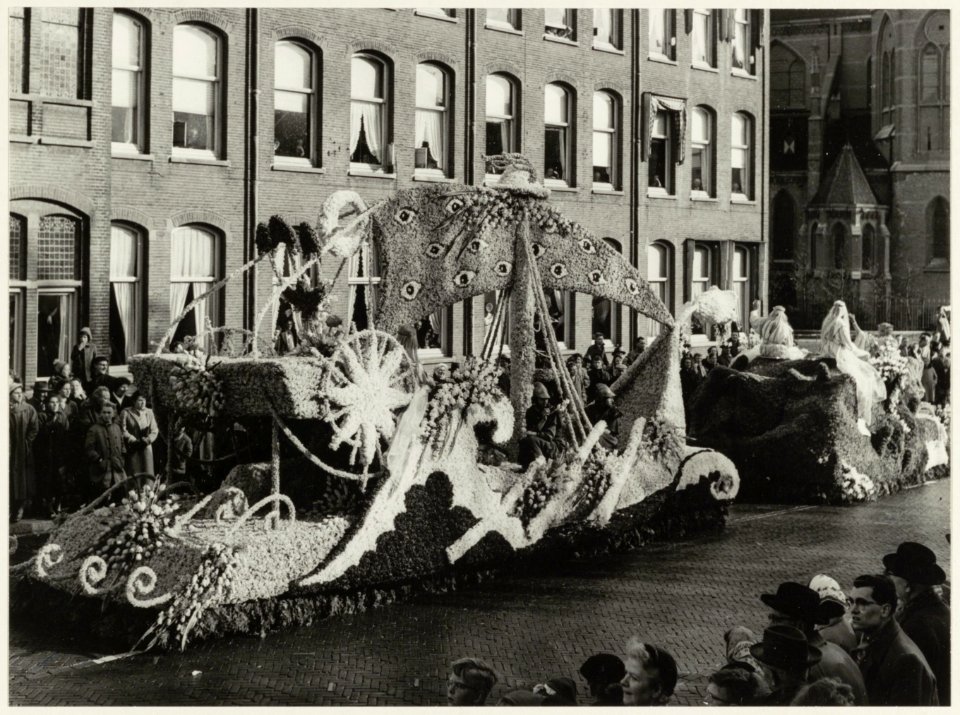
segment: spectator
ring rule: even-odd
[[[886,575],[863,575],[855,579],[850,597],[852,604],[851,612],[853,629],[865,639],[865,645],[859,650],[861,669],[867,689],[869,701],[872,706],[890,706],[894,705],[925,706],[938,704],[936,679],[921,651],[903,631],[894,618],[898,601],[894,582]]]
[[[730,347],[730,353],[732,358],[734,358],[741,353],[741,343],[740,338],[738,334],[734,333],[729,339]]]
[[[518,458],[521,466],[525,471],[533,461],[542,456],[547,459],[552,459],[555,455],[557,447],[557,437],[558,421],[556,411],[549,406],[549,394],[545,386],[540,382],[535,382],[534,386],[531,406],[526,413],[526,434],[521,439],[518,446]]]
[[[848,684],[841,683],[838,679],[823,677],[801,688],[790,704],[794,706],[855,706],[853,691]]]
[[[115,420],[115,406],[108,399],[100,403],[96,422],[87,433],[85,441],[85,451],[89,464],[90,498],[94,498],[108,488],[126,478],[124,467],[124,443],[122,430]]]
[[[589,657],[579,669],[580,675],[587,681],[590,695],[594,698],[594,705],[603,706],[618,706],[623,704],[623,692],[620,682],[626,673],[623,661],[615,655],[607,653],[599,653]]]
[[[765,629],[762,641],[750,647],[750,653],[770,671],[772,692],[763,704],[776,706],[789,704],[802,686],[806,683],[809,669],[820,661],[821,655],[819,649],[809,644],[803,633],[798,629],[785,625],[772,625]]]
[[[186,474],[187,460],[192,456],[193,450],[193,443],[190,437],[187,433],[184,423],[178,422],[175,429],[170,451],[170,469],[175,480],[180,481],[186,480]]]
[[[46,409],[47,396],[50,394],[50,388],[46,382],[36,381],[34,384],[32,394],[28,402],[34,409],[38,415]]]
[[[33,444],[38,434],[39,428],[38,416],[34,408],[23,400],[23,388],[19,382],[10,382],[9,387],[10,410],[9,429],[9,470],[11,522],[19,521],[30,506],[36,492],[33,450]]]
[[[602,420],[606,423],[606,428],[600,440],[600,444],[607,449],[613,451],[617,450],[619,443],[620,419],[622,415],[613,404],[615,396],[611,388],[601,382],[595,388],[595,400],[586,409],[586,414],[591,423],[595,425]]]
[[[729,342],[724,342],[721,346],[719,354],[717,358],[717,364],[726,367],[730,367],[733,357],[730,351],[730,346]]]
[[[474,658],[462,658],[451,663],[450,672],[447,683],[447,701],[449,706],[480,706],[485,704],[486,700],[497,681],[497,676],[494,670],[482,660]]]
[[[109,393],[108,398],[112,400],[112,394],[117,383],[116,379],[109,374],[109,362],[107,357],[103,355],[99,355],[93,359],[93,375],[87,388],[88,392],[94,390],[99,387],[106,387]]]
[[[680,376],[682,397],[685,408],[685,412],[689,415],[691,405],[694,396],[703,379],[699,366],[695,365],[692,355],[686,355],[681,358]]]
[[[278,356],[282,356],[290,354],[296,351],[299,341],[294,330],[292,318],[284,318],[281,329],[278,334],[275,341],[275,351]]]
[[[97,354],[97,348],[93,341],[92,332],[89,327],[85,327],[80,330],[78,343],[72,348],[70,356],[70,363],[72,370],[72,374],[78,378],[85,390],[89,392],[94,375],[93,361]]]
[[[927,367],[930,361],[930,335],[927,333],[921,333],[918,340],[918,352],[919,356],[923,362],[924,370]]]
[[[61,408],[68,420],[72,420],[78,412],[80,405],[80,401],[73,395],[74,383],[71,381],[62,381],[56,393],[61,403]]]
[[[599,357],[605,369],[609,364],[606,357],[605,340],[605,335],[601,332],[596,332],[593,337],[594,341],[587,349],[585,353],[585,358],[589,364],[593,364],[595,358]]]
[[[763,594],[760,599],[772,609],[769,615],[769,624],[789,626],[801,631],[807,639],[808,643],[818,649],[821,655],[819,662],[810,668],[809,675],[810,681],[825,677],[835,677],[852,688],[857,705],[866,705],[866,689],[858,665],[843,648],[824,639],[815,628],[818,621],[825,622],[827,618],[843,614],[844,607],[829,601],[823,608],[817,592],[799,583],[786,582],[779,585],[776,594]]]
[[[946,307],[944,306],[938,310],[937,324],[941,337],[941,341],[944,346],[949,346],[951,339],[951,329]]]
[[[917,345],[908,345],[906,351],[907,371],[910,379],[916,386],[922,388],[922,381],[924,369],[922,360],[919,355],[919,350]]]
[[[38,435],[34,443],[34,449],[37,477],[37,488],[38,506],[44,510],[45,515],[56,511],[56,504],[64,493],[64,479],[66,460],[70,458],[70,453],[65,450],[68,427],[68,419],[62,410],[59,395],[48,392],[46,404],[38,419]]]
[[[636,361],[636,360],[647,348],[645,336],[638,336],[634,341],[633,347],[626,357],[626,364],[629,365]]]
[[[145,395],[137,391],[131,397],[132,405],[122,412],[120,422],[126,447],[125,466],[126,473],[130,475],[147,474],[155,476],[155,469],[152,445],[159,435],[159,429],[153,411],[147,407]]]
[[[609,385],[612,381],[609,371],[606,366],[605,362],[599,357],[595,355],[591,359],[590,369],[588,373],[590,384],[588,391],[588,399],[592,400],[594,398],[596,385],[601,384],[605,384]]]
[[[624,352],[618,347],[614,352],[612,356],[612,363],[609,372],[611,383],[616,381],[626,370],[626,366],[624,363]]]
[[[921,382],[924,392],[924,400],[933,405],[936,401],[938,376],[933,361],[938,354],[931,350],[929,359],[925,362],[921,377]]]
[[[132,405],[132,398],[128,393],[129,387],[131,383],[129,379],[125,377],[118,377],[113,380],[113,384],[111,388],[111,401],[115,404],[118,414]]]
[[[753,669],[737,664],[728,664],[709,676],[708,680],[706,704],[716,706],[745,706],[754,704],[762,697],[770,695],[765,690],[763,681]]]
[[[893,580],[902,609],[898,617],[899,624],[903,631],[916,645],[923,654],[936,679],[939,705],[950,706],[950,610],[933,589],[946,581],[946,573],[936,562],[936,555],[924,545],[913,542],[902,542],[896,552],[883,557],[883,562],[888,576]]]
[[[943,347],[931,359],[931,364],[936,375],[936,381],[935,404],[941,406],[945,405],[949,401],[950,389],[950,361],[949,348]]]
[[[656,646],[642,642],[637,636],[632,636],[626,645],[625,675],[621,683],[623,691],[623,704],[627,706],[640,706],[665,705],[673,695],[678,676],[678,669],[675,659],[666,651]]]
[[[590,377],[582,362],[581,356],[575,352],[568,358],[567,363],[568,370],[574,387],[578,392],[582,401],[586,403],[588,390],[590,385]]]
[[[544,696],[543,706],[577,706],[577,688],[575,683],[572,679],[565,677],[559,677],[550,680],[543,684],[536,685],[533,689],[533,693]]]
[[[701,362],[704,373],[709,373],[712,369],[718,365],[719,356],[717,347],[712,345],[708,347],[707,355]]]
[[[852,653],[856,646],[858,640],[850,624],[847,616],[848,600],[838,582],[826,574],[820,574],[813,577],[808,585],[812,589],[817,592],[820,598],[822,621],[823,625],[819,628],[819,633],[826,641],[837,644],[847,652]],[[837,606],[830,606],[831,602]],[[842,612],[837,607],[842,608]]]

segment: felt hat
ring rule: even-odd
[[[813,577],[808,585],[813,590],[817,592],[820,598],[820,607],[819,614],[823,622],[827,622],[833,618],[843,615],[849,600],[837,581],[826,574],[818,574]]]
[[[533,388],[533,392],[532,397],[535,398],[549,399],[550,395],[547,389],[542,382],[535,382]]]
[[[883,563],[888,572],[893,575],[902,578],[911,583],[926,585],[938,585],[944,583],[946,576],[945,572],[936,562],[936,556],[927,546],[914,542],[903,542],[898,547],[896,552],[883,556]]]
[[[800,619],[807,623],[818,623],[818,614],[820,603],[820,598],[816,591],[799,583],[791,582],[784,582],[779,585],[775,594],[762,594],[760,598],[762,602],[771,608],[790,617]]]
[[[615,397],[615,394],[609,386],[603,383],[597,383],[595,390],[595,394],[598,398],[601,397],[608,398]]]
[[[785,670],[804,670],[819,662],[823,656],[819,648],[810,645],[801,631],[793,627],[782,625],[773,625],[764,630],[763,638],[761,642],[750,647],[750,654],[760,662],[766,665]]]
[[[50,388],[47,382],[43,381],[36,381],[33,386],[34,393],[45,392],[49,392]]]
[[[79,330],[79,335],[86,335],[92,343],[93,338],[92,331],[89,327],[84,327]]]
[[[617,683],[625,676],[625,665],[621,658],[609,653],[598,653],[589,657],[579,669],[579,673],[589,682]]]
[[[600,338],[604,338],[605,340],[605,334],[601,332],[597,332],[593,334],[593,338],[595,339]]]

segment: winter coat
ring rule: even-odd
[[[90,427],[87,433],[84,445],[89,464],[89,476],[92,483],[98,487],[106,488],[125,479],[126,475],[124,469],[124,445],[123,434],[120,427],[115,423],[105,426],[98,423]]]
[[[891,618],[871,639],[866,646],[860,666],[867,688],[870,706],[923,706],[938,705],[938,699],[936,678],[919,648],[903,631],[897,622]]]
[[[96,346],[91,342],[82,350],[79,343],[72,348],[70,356],[70,361],[73,375],[80,380],[85,389],[93,381],[93,361],[98,353]]]
[[[9,474],[11,501],[21,501],[33,497],[36,493],[33,446],[39,430],[39,420],[34,408],[22,400],[19,404],[10,406],[9,439]]]
[[[903,631],[916,645],[925,657],[937,681],[939,705],[950,705],[950,609],[935,592],[929,591],[905,603],[898,620]]]
[[[125,468],[128,475],[146,474],[155,475],[153,451],[152,445],[159,435],[159,429],[153,411],[146,407],[138,412],[132,408],[125,409],[121,414],[121,426],[126,447]]]

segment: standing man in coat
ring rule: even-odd
[[[886,572],[892,579],[896,587],[898,597],[903,604],[898,620],[903,631],[917,646],[923,654],[936,677],[939,704],[950,706],[950,610],[933,588],[945,582],[946,574],[936,562],[936,555],[927,547],[915,542],[902,542],[896,552],[882,557]]]
[[[850,596],[852,604],[851,612],[853,629],[865,640],[858,652],[869,700],[871,706],[925,706],[938,705],[937,681],[920,649],[903,631],[894,617],[897,605],[896,587],[890,577],[881,575],[864,575],[856,578]]]
[[[89,465],[90,499],[94,499],[105,490],[126,478],[124,467],[124,442],[122,430],[115,420],[115,405],[108,400],[99,403],[96,423],[90,427],[85,440],[85,450]]]
[[[93,341],[92,332],[89,327],[85,327],[80,330],[78,343],[71,349],[70,362],[73,375],[79,379],[85,391],[89,392],[94,373],[93,366],[93,361],[97,354],[97,349]]]
[[[38,415],[32,406],[24,402],[22,384],[13,381],[9,385],[10,410],[9,431],[9,468],[11,523],[22,518],[36,492],[33,451],[33,444],[39,429]]]

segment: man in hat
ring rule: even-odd
[[[946,573],[936,562],[936,555],[924,545],[913,542],[902,542],[895,553],[884,555],[883,560],[887,575],[894,581],[898,598],[903,605],[898,620],[903,631],[919,648],[937,679],[939,705],[950,705],[950,610],[933,588],[946,580]]]
[[[520,465],[525,471],[531,463],[541,456],[547,459],[551,459],[555,456],[557,448],[557,432],[559,427],[556,411],[549,407],[549,394],[542,382],[534,382],[532,402],[526,413],[526,434],[521,439],[518,446],[518,457]]]
[[[719,364],[719,356],[717,346],[712,345],[708,347],[707,354],[708,355],[701,360],[701,365],[705,374],[708,373]]]
[[[461,658],[450,664],[450,672],[447,683],[447,701],[449,706],[483,706],[497,680],[497,673],[483,661],[477,658]]]
[[[623,704],[627,706],[655,706],[666,705],[673,695],[678,676],[677,663],[671,654],[657,646],[644,642],[634,635],[626,644],[625,674],[620,683],[623,691]]]
[[[790,626],[777,624],[765,629],[762,641],[750,647],[751,655],[762,664],[770,673],[772,693],[763,704],[776,706],[789,704],[800,688],[808,682],[808,673],[810,668],[818,663],[822,656],[818,648],[809,644],[802,631]]]
[[[622,374],[626,371],[626,365],[624,361],[625,354],[623,350],[618,346],[614,351],[612,355],[612,363],[609,371],[611,382],[613,382],[620,378]]]
[[[595,357],[599,357],[604,367],[608,367],[608,363],[606,355],[605,342],[605,335],[601,332],[597,332],[593,334],[594,342],[587,349],[585,353],[585,359],[588,364],[592,365]]]
[[[818,629],[820,635],[827,641],[837,644],[848,653],[852,653],[858,643],[858,639],[854,632],[846,615],[848,606],[848,599],[837,581],[828,575],[824,574],[818,574],[813,577],[807,586],[817,592],[820,598],[822,611],[833,611],[837,614],[832,616]]]
[[[596,396],[596,389],[597,385],[602,384],[609,385],[612,381],[610,372],[604,361],[600,356],[594,355],[591,360],[588,366],[588,373],[589,383],[587,399],[592,401]]]
[[[890,577],[882,575],[864,575],[855,578],[850,596],[853,629],[864,638],[864,644],[859,651],[861,669],[867,689],[869,701],[872,706],[891,706],[896,705],[919,706],[938,705],[938,699],[936,678],[919,648],[903,631],[894,617],[898,602],[895,584]]]
[[[36,491],[34,468],[33,445],[38,433],[39,427],[38,415],[34,408],[24,401],[22,384],[11,381],[9,385],[10,414],[9,421],[9,470],[11,522],[17,521],[22,517]]]
[[[619,438],[621,413],[613,404],[615,394],[607,384],[600,383],[595,386],[595,400],[586,407],[586,414],[591,423],[595,425],[601,420],[606,423],[606,428],[600,440],[600,444],[607,449],[613,451],[617,450],[619,445]]]
[[[858,665],[843,648],[824,639],[816,629],[816,625],[844,612],[844,608],[833,602],[823,604],[817,592],[806,586],[792,581],[779,584],[776,594],[762,594],[761,599],[771,610],[769,618],[770,625],[787,625],[801,631],[809,643],[820,651],[821,657],[818,663],[810,669],[809,678],[811,682],[823,677],[835,677],[853,689],[856,705],[867,705],[866,687]]]
[[[599,653],[591,656],[583,663],[579,670],[580,675],[587,681],[590,695],[595,699],[593,704],[599,706],[619,706],[623,704],[623,693],[620,683],[626,673],[623,661],[615,655],[608,653]]]
[[[40,381],[34,383],[32,395],[28,402],[39,415],[45,408],[47,397],[50,393],[50,389],[48,383]]]

